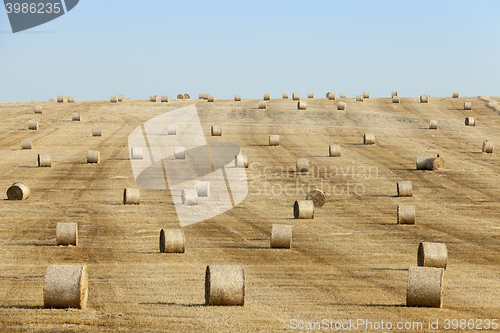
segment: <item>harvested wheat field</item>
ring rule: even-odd
[[[298,110],[296,100],[277,98],[267,101],[267,109],[259,110],[259,99],[216,99],[212,104],[204,100],[171,100],[166,103],[151,103],[146,99],[112,103],[108,101],[63,103],[42,102],[43,114],[33,114],[34,103],[0,103],[0,180],[2,217],[0,231],[0,329],[13,332],[279,332],[296,330],[419,331],[438,331],[487,329],[499,324],[500,303],[500,156],[481,152],[483,141],[500,142],[500,114],[486,105],[500,98],[453,97],[430,97],[427,103],[420,103],[419,96],[399,100],[371,97],[358,104],[355,98],[342,99],[348,107],[337,111],[338,100],[307,99],[307,110]],[[150,119],[185,106],[195,104],[208,145],[229,141],[239,146],[251,165],[246,170],[248,194],[236,207],[210,219],[184,227],[185,253],[159,253],[160,230],[181,228],[170,190],[140,189],[140,204],[123,205],[124,188],[137,188],[132,171],[128,138],[133,130]],[[442,307],[406,307],[409,268],[417,265],[417,254],[420,242],[446,243],[448,258],[443,277]],[[49,309],[44,307],[44,278],[49,265],[85,266],[88,277],[88,298],[85,309]],[[244,306],[205,306],[205,274],[208,265],[237,265],[244,268]],[[304,199],[314,185],[323,190],[327,199],[323,207],[314,207],[314,219],[294,219],[293,202]],[[78,223],[78,246],[56,246],[56,223]],[[270,248],[272,224],[290,225],[294,229],[290,248]],[[416,157],[434,158],[438,155],[446,160],[445,171],[416,170]],[[23,182],[31,189],[28,200],[7,200],[7,189],[15,182]],[[415,224],[398,224],[397,211],[398,205],[415,205]],[[412,197],[397,197],[397,182],[411,181]],[[37,154],[51,155],[51,168],[38,168]],[[308,158],[309,172],[295,173],[297,158]],[[87,163],[87,152],[100,151],[100,163]],[[340,157],[329,157],[329,145],[340,145],[342,153]],[[363,145],[363,135],[373,133],[375,144]],[[211,126],[221,125],[223,136],[211,136]],[[270,135],[279,135],[279,146],[269,146]],[[23,150],[20,142],[30,138],[34,147]],[[466,117],[476,117],[476,126],[464,126]],[[38,132],[27,129],[30,120],[38,121]],[[429,119],[439,121],[439,129],[429,129]],[[101,127],[103,136],[92,136],[92,127]],[[81,113],[81,121],[72,121],[72,113]],[[464,101],[472,103],[472,110],[464,110]]]

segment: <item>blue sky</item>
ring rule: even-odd
[[[245,98],[261,98],[264,93],[271,93],[272,97],[281,97],[282,92],[314,93],[323,98],[326,92],[346,92],[349,98],[368,90],[375,97],[390,97],[391,91],[398,90],[403,97],[430,94],[434,96],[451,96],[452,91],[459,91],[462,96],[490,95],[499,97],[500,60],[500,1],[396,1],[292,1],[224,1],[175,1],[81,0],[74,9],[61,17],[45,24],[13,35],[6,12],[0,11],[0,102],[47,100],[60,94],[75,95],[77,100],[108,100],[111,95],[124,94],[129,97],[146,99],[153,95],[188,93],[197,99],[199,93],[211,93],[217,98],[231,98],[238,92]]]

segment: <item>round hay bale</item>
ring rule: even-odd
[[[177,133],[176,129],[176,125],[174,124],[170,124],[172,125],[168,125],[167,130],[168,135],[176,135]]]
[[[296,163],[296,172],[309,172],[309,162],[307,158],[297,158]]]
[[[441,308],[442,303],[444,268],[426,267],[410,267],[408,274],[408,284],[406,302],[408,307],[430,307]]]
[[[327,96],[328,100],[336,100],[336,94],[332,93],[328,93]]]
[[[392,93],[391,91],[391,98],[395,96],[399,96],[398,92],[397,91],[393,91]]]
[[[162,95],[161,98],[161,102],[169,102],[169,98],[168,95]]]
[[[427,170],[427,157],[419,156],[416,159],[416,169],[419,170]]]
[[[474,126],[476,125],[475,118],[476,117],[467,117],[465,120],[465,125],[468,126]]]
[[[241,94],[235,94],[234,99],[236,101],[241,101]]]
[[[258,106],[259,109],[266,109],[267,107],[267,103],[264,101],[259,101]]]
[[[214,136],[221,136],[222,134],[222,130],[221,126],[217,125],[215,125],[211,127],[211,135]]]
[[[38,167],[51,167],[51,159],[50,155],[46,154],[38,154]]]
[[[289,94],[287,93],[282,93],[282,98],[284,99],[288,99],[289,98]]]
[[[118,96],[111,96],[110,98],[110,102],[113,103],[117,103],[118,101]]]
[[[398,197],[412,197],[412,186],[411,181],[401,181],[397,183],[397,189]]]
[[[488,141],[489,140],[485,140],[483,143],[482,153],[493,153],[494,147],[493,148],[493,143]]]
[[[300,101],[299,99],[297,106],[298,109],[301,110],[306,110],[307,106],[307,102],[305,101]]]
[[[364,98],[364,96],[362,95],[356,95],[356,101],[359,102],[363,102]]]
[[[57,100],[54,98],[49,98],[49,102],[54,102]]]
[[[375,136],[372,134],[364,134],[363,141],[364,145],[370,145],[375,144]]]
[[[235,167],[238,168],[248,168],[249,165],[247,156],[245,155],[236,155],[235,158]]]
[[[452,98],[459,98],[459,92],[453,92],[452,94]]]
[[[195,183],[194,187],[197,192],[198,197],[209,197],[210,195],[210,188],[209,181],[195,181]]]
[[[123,204],[125,205],[129,204],[133,204],[137,205],[140,204],[140,189],[136,188],[125,188],[123,194]]]
[[[88,296],[88,278],[86,266],[60,265],[49,265],[45,273],[44,294],[44,308],[70,308],[85,309],[86,307]]]
[[[7,196],[9,200],[26,200],[29,198],[30,194],[30,190],[29,188],[25,183],[21,182],[16,182],[12,184],[7,191]]]
[[[306,200],[310,200],[313,202],[314,206],[314,207],[318,207],[320,208],[325,204],[326,200],[325,194],[321,190],[317,189],[312,189],[314,190],[309,191],[306,197]]]
[[[190,99],[190,95],[186,93],[185,95],[184,93],[184,98],[185,100],[189,100]]]
[[[464,102],[464,110],[471,110],[471,102]]]
[[[184,95],[182,94],[178,94],[177,97],[178,100],[183,100],[184,99]]]
[[[411,224],[411,225],[415,224],[415,217],[416,219],[415,210],[415,206],[413,205],[398,205],[397,210],[397,223],[400,224]]]
[[[420,103],[428,103],[429,101],[429,95],[420,95]]]
[[[341,149],[340,145],[329,145],[329,156],[332,157],[340,157],[341,155]]]
[[[34,108],[34,113],[37,114],[42,114],[42,106],[40,105],[36,105]]]
[[[98,151],[88,151],[87,158],[87,163],[92,164],[99,164],[100,162],[100,152]]]
[[[337,110],[346,110],[346,108],[347,104],[344,102],[339,102],[337,106]]]
[[[367,91],[363,92],[363,98],[368,99],[370,96],[369,92],[365,92]]]
[[[312,200],[299,200],[294,202],[294,218],[297,219],[314,219],[314,204]]]
[[[392,103],[400,103],[400,97],[396,95],[397,96],[392,96]]]
[[[438,157],[434,158],[428,158],[426,161],[426,169],[429,170],[440,171],[444,171],[445,169],[445,161],[443,157]]]
[[[57,100],[57,102],[62,103],[66,102],[66,96],[62,95],[58,95]]]
[[[123,102],[125,98],[124,95],[125,94],[119,94],[121,95],[117,95],[118,102]]]
[[[22,149],[32,149],[32,143],[31,139],[22,139]]]
[[[313,99],[314,97],[314,93],[312,92],[310,92],[307,94],[308,98]]]
[[[290,225],[272,224],[272,231],[270,243],[270,248],[283,248],[290,249],[292,240],[292,226]]]
[[[56,223],[56,245],[63,245],[68,246],[66,245],[78,246],[78,230],[77,223]]]
[[[205,304],[208,305],[243,306],[244,305],[245,291],[245,285],[244,270],[242,266],[236,265],[210,265],[206,267],[205,282]]]
[[[298,93],[293,93],[292,96],[292,100],[300,100],[300,94]]]
[[[185,253],[185,237],[184,233],[182,229],[162,229],[160,232],[160,239],[159,241],[160,253]]]
[[[157,102],[157,95],[153,95],[151,96],[150,97],[150,102]]]
[[[174,147],[174,155],[175,159],[186,159],[186,147]]]
[[[279,146],[280,144],[280,136],[278,135],[269,135],[269,146]]]
[[[199,99],[205,99],[204,96],[206,94],[199,94]]]
[[[340,93],[340,98],[346,98],[346,93]]]
[[[142,147],[132,147],[131,150],[131,159],[136,160],[141,160],[144,158],[143,151]]]
[[[207,101],[210,102],[214,102],[215,100],[213,95],[210,95],[207,97]]]
[[[92,136],[102,136],[102,134],[101,127],[93,127],[92,130]]]
[[[263,97],[264,101],[270,101],[271,99],[271,94],[266,93]]]
[[[80,113],[76,112],[72,114],[72,121],[80,121]]]
[[[68,103],[71,103],[75,102],[75,96],[68,96]]]
[[[198,205],[198,196],[197,191],[193,189],[194,190],[182,190],[181,197],[182,195],[182,203],[189,206]]]
[[[438,129],[438,121],[436,120],[430,120],[429,123],[429,129]]]
[[[28,125],[28,129],[31,130],[37,130],[39,129],[38,122],[39,121],[29,121]]]
[[[430,267],[441,268],[446,269],[447,263],[447,248],[445,243],[421,242],[418,247],[417,262],[418,266],[423,267]]]

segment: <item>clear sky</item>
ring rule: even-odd
[[[180,93],[189,93],[193,99],[200,93],[211,93],[217,98],[231,98],[238,92],[245,98],[262,98],[263,93],[271,93],[271,97],[281,97],[282,92],[306,94],[313,91],[317,97],[324,97],[327,91],[336,93],[345,92],[349,98],[368,90],[373,97],[390,97],[390,92],[396,90],[404,97],[426,94],[433,96],[451,96],[453,91],[459,91],[461,96],[500,95],[500,0],[459,1],[347,0],[343,1],[245,0],[194,1],[144,0],[81,0],[73,10],[55,20],[23,32],[13,34],[5,11],[0,11],[0,102],[45,101],[60,94],[76,96],[76,100],[109,100],[110,95],[123,94],[127,97],[146,99],[151,95],[168,95],[173,98]]]

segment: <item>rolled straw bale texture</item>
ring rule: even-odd
[[[150,98],[150,102],[157,102],[157,95],[151,95]]]
[[[428,158],[426,161],[426,169],[428,170],[441,171],[445,170],[445,161],[443,157],[436,157],[434,158]]]
[[[210,195],[210,188],[209,181],[195,181],[195,183],[194,187],[197,192],[198,197],[209,197]]]
[[[413,205],[398,205],[397,210],[397,223],[400,224],[415,224],[415,220],[416,216],[415,211],[415,206]]]
[[[298,93],[293,93],[292,95],[292,99],[295,100],[300,100],[300,94]]]
[[[136,188],[125,188],[123,194],[123,204],[125,205],[129,204],[133,204],[137,205],[140,204],[140,189]]]
[[[36,105],[34,108],[34,113],[37,114],[42,114],[42,106],[40,105]]]
[[[54,98],[49,98],[49,102],[54,102],[57,100]]]
[[[314,217],[314,204],[312,200],[299,200],[294,202],[294,218],[297,219],[313,219]]]
[[[337,110],[346,110],[346,108],[347,104],[344,102],[339,102],[337,106]]]
[[[307,158],[297,158],[296,163],[296,172],[309,172],[309,162]]]
[[[297,106],[298,109],[301,110],[306,110],[307,106],[307,102],[305,101],[300,101],[299,99]]]
[[[397,183],[397,189],[398,197],[412,197],[412,186],[411,181],[401,181]]]
[[[346,98],[346,93],[340,93],[340,98]]]
[[[186,147],[174,147],[174,155],[175,159],[185,159],[186,157]]]
[[[272,224],[272,231],[270,243],[270,248],[285,248],[290,249],[292,240],[292,226],[290,225]]]
[[[264,101],[270,101],[271,99],[271,94],[266,93],[263,97]]]
[[[430,120],[429,123],[429,129],[437,129],[438,127],[438,121],[436,120]]]
[[[306,197],[306,200],[311,200],[313,203],[315,208],[316,207],[320,207],[320,208],[325,204],[326,200],[325,194],[321,190],[317,189],[312,189],[314,190],[309,191]]]
[[[182,199],[182,203],[189,206],[198,205],[198,196],[197,191],[193,189],[194,190],[182,190],[182,195],[181,193]]]
[[[177,135],[176,126],[175,124],[170,124],[172,125],[168,125],[167,130],[168,135]]]
[[[75,102],[75,96],[68,96],[68,103],[71,103]]]
[[[391,91],[391,97],[398,96],[399,96],[398,92],[397,91],[393,91],[392,93]]]
[[[475,126],[476,122],[475,121],[475,117],[467,117],[465,120],[465,125],[468,126]]]
[[[279,146],[280,144],[280,136],[278,135],[269,135],[269,146]]]
[[[180,100],[184,99],[184,95],[182,94],[178,94],[177,97],[178,100]]]
[[[213,95],[210,95],[207,97],[207,101],[210,102],[214,102],[215,100]]]
[[[482,153],[493,153],[494,147],[493,148],[493,143],[488,141],[489,140],[485,140],[483,143]]]
[[[221,126],[219,125],[215,125],[211,127],[211,135],[214,136],[221,136],[222,132]]]
[[[245,285],[244,270],[242,266],[236,265],[210,265],[206,267],[205,282],[205,305],[235,305],[240,306],[244,305],[245,291]]]
[[[186,93],[185,95],[184,93],[184,98],[185,100],[189,100],[190,99],[190,95]]]
[[[453,92],[452,94],[452,98],[459,98],[459,92]]]
[[[160,239],[159,241],[160,253],[185,253],[185,237],[184,233],[182,229],[162,229],[160,232]]]
[[[119,102],[118,101],[118,97],[116,96],[111,96],[110,98],[110,102],[115,103]]]
[[[309,96],[307,97],[313,99],[314,97],[314,93],[312,92],[309,92],[307,95]]]
[[[336,100],[336,94],[334,93],[329,93],[327,97],[329,100]]]
[[[445,243],[421,242],[418,248],[417,258],[417,262],[418,266],[425,267],[430,267],[441,268],[446,269],[447,265],[447,256],[448,258],[447,248]]]
[[[464,102],[464,110],[471,110],[471,102]]]
[[[363,98],[368,99],[370,96],[369,92],[363,92]]]
[[[259,109],[266,109],[267,107],[267,103],[264,101],[259,101],[258,106]]]
[[[38,167],[51,167],[51,159],[50,155],[46,154],[38,154]]]
[[[356,101],[363,102],[364,96],[362,95],[356,95]]]
[[[375,138],[373,134],[364,134],[363,141],[364,144],[367,145],[375,144]]]
[[[92,136],[102,136],[102,134],[101,127],[93,127],[92,130]]]
[[[44,293],[44,308],[70,308],[85,309],[86,307],[88,295],[88,278],[86,266],[58,265],[49,265],[45,274]]]
[[[289,98],[289,94],[287,93],[282,93],[282,98],[284,99],[288,99]]]
[[[392,96],[392,103],[400,103],[400,97],[396,95],[397,96]]]
[[[131,159],[134,159],[141,160],[145,157],[143,155],[143,151],[142,147],[132,147],[131,150]]]
[[[161,102],[169,102],[169,98],[168,95],[162,95],[161,98]]]
[[[76,112],[72,114],[72,121],[80,121],[80,113]]]
[[[32,149],[32,144],[31,139],[22,139],[22,149]]]
[[[235,94],[234,99],[236,101],[241,101],[241,94]]]
[[[249,165],[247,156],[245,155],[236,155],[235,158],[235,167],[248,168]]]
[[[29,198],[30,194],[30,190],[29,188],[25,183],[21,182],[16,182],[12,184],[7,191],[7,196],[9,200],[26,200]]]
[[[57,100],[57,102],[62,103],[66,102],[66,96],[62,95],[58,95]]]
[[[206,94],[199,94],[199,99],[205,99],[204,96]]]
[[[419,156],[418,156],[416,160],[416,169],[419,170],[426,170],[427,168],[427,157]]]
[[[332,157],[340,157],[341,155],[341,149],[340,145],[329,145],[329,156]]]
[[[88,151],[87,158],[87,163],[94,164],[99,164],[100,162],[100,152],[98,151]]]
[[[124,100],[125,99],[123,94],[118,94],[120,95],[117,95],[118,102],[123,102]]]
[[[67,245],[78,246],[78,230],[77,223],[57,223],[56,228],[56,245]]]
[[[444,268],[426,267],[410,267],[408,274],[408,284],[406,301],[407,306],[418,307],[430,307],[441,308],[442,303]]]
[[[28,129],[31,130],[38,130],[39,126],[38,127],[38,122],[36,121],[29,121],[28,125]]]
[[[421,95],[420,98],[420,103],[428,103],[429,99],[429,95]]]

